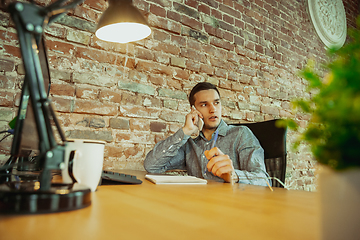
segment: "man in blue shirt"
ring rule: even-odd
[[[202,178],[226,182],[235,182],[267,186],[267,180],[268,176],[264,162],[264,152],[259,142],[251,131],[246,126],[237,126],[227,125],[222,119],[221,113],[222,109],[220,94],[216,86],[210,83],[204,82],[197,84],[192,90],[189,96],[191,111],[187,114],[184,126],[171,136],[164,140],[156,144],[154,148],[148,153],[144,162],[144,166],[147,171],[151,173],[162,173],[168,170],[177,169],[187,170],[188,174],[194,176]],[[201,119],[203,122],[203,127],[199,134],[195,139],[190,136],[200,131],[199,130]],[[218,133],[218,137],[214,147],[212,147],[214,140],[216,130]]]

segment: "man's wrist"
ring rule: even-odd
[[[185,127],[182,128],[182,129],[185,135],[191,136],[193,134]]]

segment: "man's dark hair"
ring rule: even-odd
[[[190,106],[193,106],[195,102],[195,100],[194,95],[198,92],[203,90],[207,90],[214,89],[218,94],[220,98],[220,94],[218,90],[215,85],[212,84],[208,82],[201,82],[194,86],[190,93],[189,98]]]

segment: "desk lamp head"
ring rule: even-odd
[[[109,7],[105,11],[101,17],[97,26],[97,29],[95,34],[99,39],[112,42],[125,43],[140,40],[147,37],[151,34],[151,30],[142,14],[132,4],[132,0],[109,0]]]

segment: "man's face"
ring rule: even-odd
[[[217,128],[220,122],[221,118],[221,112],[222,108],[221,106],[220,97],[217,92],[217,91],[213,89],[208,89],[210,90],[203,90],[198,92],[194,95],[195,101],[194,105],[197,110],[203,115],[204,124],[204,128],[207,129],[212,129]]]

